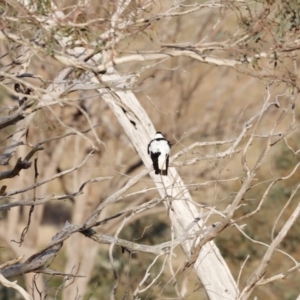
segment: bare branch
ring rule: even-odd
[[[1,284],[9,288],[12,288],[16,290],[23,296],[25,300],[32,300],[32,298],[22,287],[17,284],[17,281],[11,282],[6,279],[1,273],[0,275],[0,280]]]

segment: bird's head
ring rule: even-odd
[[[156,132],[155,138],[164,138],[161,132]]]

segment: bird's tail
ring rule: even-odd
[[[160,170],[159,169],[154,167],[155,171],[156,176],[157,175],[160,174]]]
[[[168,169],[167,168],[164,170],[162,170],[162,175],[167,176],[168,174]]]

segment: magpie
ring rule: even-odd
[[[155,138],[148,144],[148,154],[149,154],[151,158],[153,163],[153,167],[155,171],[155,174],[160,174],[165,176],[169,175],[168,174],[169,155],[171,146],[169,141],[166,140],[163,136],[161,132],[156,132]]]

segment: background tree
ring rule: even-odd
[[[77,299],[81,297],[143,299],[173,297],[195,299],[247,299],[251,296],[288,299],[295,299],[299,294],[297,218],[299,214],[298,185],[297,99],[298,87],[298,31],[300,19],[297,1],[201,1],[103,1],[8,1],[0,5],[1,71],[1,116],[0,120],[2,180],[0,209],[3,213],[0,235],[5,250],[2,255],[2,284],[8,286],[7,279],[25,274],[25,283],[12,284],[26,299],[35,298]],[[153,173],[146,146],[155,134],[154,124],[173,143],[170,176],[161,178]],[[3,292],[4,298],[11,293],[10,289]],[[215,238],[222,255],[214,242]]]

